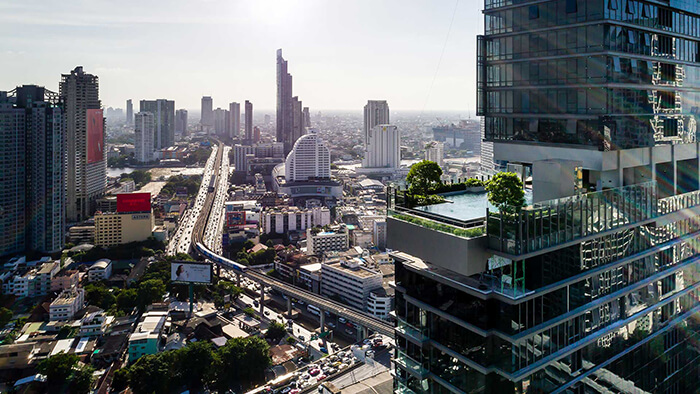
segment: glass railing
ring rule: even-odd
[[[423,342],[429,340],[428,334],[428,330],[424,328],[422,330],[415,327],[400,319],[399,319],[397,324],[396,331],[405,336],[411,337],[418,341]]]
[[[397,385],[395,390],[394,391],[395,394],[416,394],[416,393],[401,382],[397,380]]]
[[[418,362],[411,358],[401,351],[397,351],[397,355],[394,360],[395,363],[400,366],[407,371],[415,374],[422,377],[428,374],[429,370],[425,368]]]
[[[486,225],[490,249],[516,255],[525,254],[544,249],[578,239],[649,219],[659,216],[656,182],[649,182],[619,188],[578,195],[537,203],[518,210],[512,208],[506,212],[495,212],[487,211]]]

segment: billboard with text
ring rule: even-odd
[[[89,165],[103,160],[104,154],[104,125],[103,110],[99,109],[87,109],[87,161]]]
[[[211,283],[212,271],[212,265],[204,263],[172,262],[171,265],[171,281],[175,283],[186,283],[209,284]]]
[[[151,194],[148,192],[143,192],[139,193],[123,193],[117,194],[117,212],[121,213],[134,212],[149,212],[151,209]]]

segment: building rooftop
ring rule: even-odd
[[[342,272],[362,279],[378,275],[381,275],[381,273],[373,271],[361,265],[359,259],[353,259],[349,261],[343,258],[334,258],[324,262],[323,265],[333,268]]]
[[[108,267],[111,263],[111,260],[107,259],[101,259],[96,262],[89,268],[90,270],[95,269],[104,269]]]

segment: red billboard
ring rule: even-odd
[[[103,160],[104,152],[104,131],[103,110],[99,109],[87,109],[87,160],[88,164],[98,162]]]
[[[244,225],[246,224],[246,215],[244,211],[230,211],[226,213],[226,224],[228,228]]]
[[[134,212],[150,212],[151,208],[151,194],[147,192],[145,193],[125,193],[117,194],[117,212],[121,213]]]

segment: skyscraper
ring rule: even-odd
[[[253,137],[253,106],[250,101],[246,100],[245,103],[245,139],[248,144],[252,143]]]
[[[303,112],[302,102],[295,96],[292,101],[292,132],[291,141],[295,141],[304,134],[305,130],[305,121],[304,117]]]
[[[156,126],[156,119],[154,114],[150,112],[140,112],[136,114],[135,121],[135,139],[134,143],[135,159],[137,162],[144,163],[152,162],[154,159],[154,141]]]
[[[82,67],[78,66],[68,74],[63,74],[59,89],[60,98],[65,106],[67,145],[66,197],[67,211],[67,220],[74,222],[85,220],[91,216],[96,207],[96,199],[103,195],[107,185],[106,170],[107,162],[104,153],[104,119],[99,98],[99,84],[98,77],[84,72]]]
[[[261,138],[261,132],[259,127],[258,126],[254,126],[253,131],[253,141],[251,141],[255,144],[259,143]]]
[[[128,99],[126,103],[126,123],[129,125],[133,124],[134,120],[133,107],[132,99]]]
[[[164,99],[158,99],[156,100],[140,100],[140,112],[151,112],[154,116],[155,127],[153,141],[153,148],[157,151],[174,145],[175,139],[175,101]]]
[[[214,122],[213,113],[213,99],[209,96],[203,96],[201,100],[201,117],[200,124],[204,127],[209,127],[209,128],[213,127],[213,120]]]
[[[229,128],[230,120],[230,116],[227,110],[218,108],[214,112],[214,130],[217,135],[224,136],[226,135]]]
[[[697,393],[700,378],[697,317],[700,308],[697,248],[691,247],[700,230],[696,210],[700,209],[697,125],[700,91],[695,73],[700,33],[700,6],[695,2],[664,2],[611,0],[526,2],[485,0],[485,34],[477,39],[477,109],[484,118],[485,139],[493,143],[493,157],[532,181],[532,188],[526,188],[526,206],[515,200],[493,209],[479,208],[457,197],[447,210],[431,205],[429,219],[423,210],[406,206],[403,192],[389,189],[387,247],[404,253],[396,259],[396,391],[512,393]]]
[[[364,133],[365,147],[368,144],[371,137],[372,128],[377,125],[382,124],[390,124],[388,101],[382,100],[368,100],[368,101],[364,108]]]
[[[4,170],[0,182],[3,192],[0,196],[2,211],[0,218],[0,232],[5,235],[0,239],[0,255],[4,256],[29,250],[46,253],[59,251],[63,247],[65,230],[65,180],[64,176],[65,150],[65,118],[57,94],[38,86],[24,85],[11,92],[0,92],[0,131],[4,148],[0,153],[0,164]]]
[[[230,133],[229,138],[237,138],[240,134],[240,104],[236,102],[229,103],[230,123]]]
[[[181,135],[182,137],[187,136],[188,118],[188,111],[185,109],[178,109],[175,113],[175,133]]]
[[[282,56],[282,49],[277,49],[277,107],[276,120],[277,124],[276,137],[277,141],[285,143],[285,154],[290,151],[294,143],[292,136],[293,132],[293,106],[292,77],[288,70],[288,63]]]
[[[330,179],[330,152],[318,134],[312,130],[309,134],[305,135],[298,139],[292,151],[288,154],[285,164],[285,177],[288,182],[301,182],[310,180]]]
[[[399,128],[392,125],[381,124],[375,126],[371,129],[369,139],[365,148],[364,157],[362,161],[362,167],[369,169],[387,169],[394,170],[399,168],[400,164],[400,147],[401,141]]]
[[[309,107],[303,107],[303,110],[304,128],[311,127],[311,124]]]

